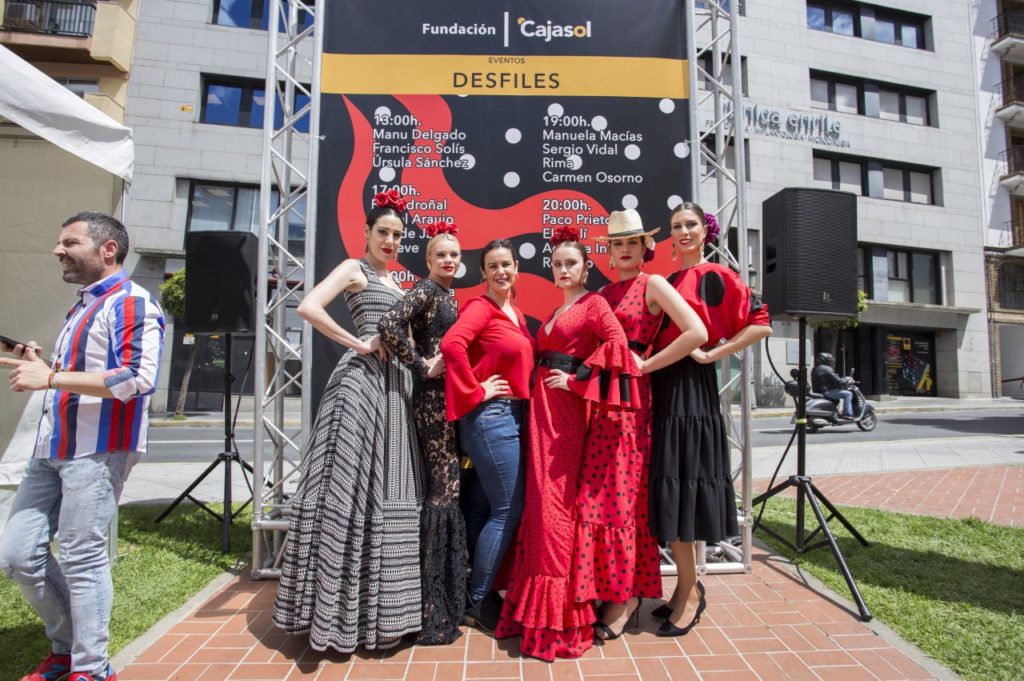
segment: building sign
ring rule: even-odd
[[[824,113],[793,112],[756,104],[743,104],[744,126],[746,133],[791,140],[804,141],[816,144],[837,147],[850,147],[850,141],[842,138],[841,120]],[[726,112],[731,111],[731,103],[727,101],[725,105]]]

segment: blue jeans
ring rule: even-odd
[[[822,394],[827,398],[832,400],[841,399],[842,401],[842,414],[846,416],[853,416],[853,411],[852,402],[853,396],[851,391],[838,388],[822,392]]]
[[[470,603],[477,603],[490,592],[504,556],[518,526],[523,507],[525,481],[520,436],[524,413],[523,401],[495,398],[482,404],[461,419],[459,431],[461,446],[472,461],[486,500],[469,506],[467,523],[472,527],[482,527],[475,542],[469,593]]]
[[[137,453],[118,452],[94,455],[68,460],[32,459],[16,494],[8,521],[0,541],[0,569],[14,581],[42,620],[54,654],[71,654],[73,670],[105,675],[108,663],[108,633],[113,591],[107,548],[109,528],[116,514],[117,501],[132,467],[139,457]],[[50,543],[58,531],[59,562],[50,550]]]

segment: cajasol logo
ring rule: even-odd
[[[591,21],[589,20],[577,25],[565,24],[556,24],[549,20],[545,22],[540,22],[520,16],[517,20],[521,34],[525,37],[542,39],[546,42],[559,38],[588,38],[592,36]]]

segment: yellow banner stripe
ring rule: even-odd
[[[323,58],[321,89],[324,93],[347,94],[444,95],[463,94],[482,95],[632,97],[684,99],[689,95],[687,60],[673,59],[625,57],[443,55],[369,55],[325,54]]]

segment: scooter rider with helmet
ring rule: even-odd
[[[825,352],[817,353],[815,366],[812,370],[811,375],[812,390],[831,400],[842,400],[842,418],[849,420],[854,418],[852,401],[854,396],[851,391],[845,389],[844,379],[837,374],[833,368],[834,360],[832,354]]]

